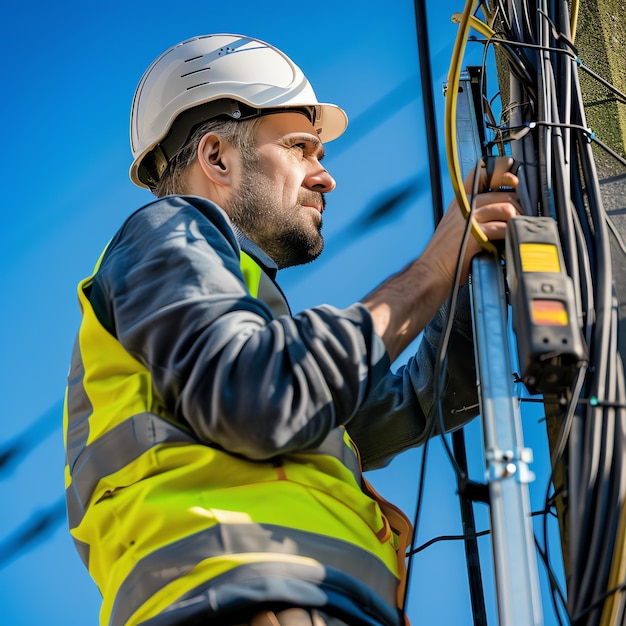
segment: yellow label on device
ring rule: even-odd
[[[522,264],[522,272],[539,272],[558,273],[561,271],[557,246],[553,244],[523,243],[520,246],[520,256]]]

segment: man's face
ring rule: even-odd
[[[234,187],[225,209],[235,224],[282,268],[309,262],[318,257],[323,248],[323,238],[321,234],[322,214],[325,204],[324,194],[335,188],[335,181],[320,163],[324,150],[312,125],[304,115],[290,112],[267,115],[260,120],[256,136],[257,151],[252,155],[242,155],[242,170],[239,184]]]

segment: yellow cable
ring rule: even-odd
[[[460,20],[460,24],[453,50],[448,79],[448,84],[445,111],[445,135],[447,159],[451,182],[457,201],[464,216],[468,219],[470,212],[470,205],[464,187],[458,158],[456,128],[456,110],[462,62],[471,19],[477,0],[467,0],[464,11]],[[495,254],[496,248],[488,239],[472,217],[471,230],[473,235],[483,248]]]
[[[574,43],[576,35],[578,16],[579,0],[572,0],[570,4],[571,6],[570,29],[571,27],[571,39],[572,43]]]
[[[618,531],[616,534],[615,551],[613,555],[607,589],[612,589],[622,584],[626,577],[626,505],[622,503],[618,525]],[[616,593],[607,598],[604,604],[599,626],[615,626],[617,623],[617,617],[619,606]]]

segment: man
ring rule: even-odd
[[[346,129],[346,114],[335,105],[319,104],[305,76],[282,52],[261,41],[236,35],[214,35],[187,40],[162,54],[145,73],[136,92],[131,115],[132,180],[161,197],[130,216],[106,248],[93,274],[78,287],[83,319],[74,352],[67,393],[67,494],[70,529],[80,553],[103,596],[100,624],[268,624],[401,624],[405,551],[412,529],[403,514],[376,495],[362,476],[360,470],[384,465],[398,452],[423,441],[433,402],[429,375],[441,320],[436,314],[450,292],[464,221],[457,206],[451,206],[421,257],[346,310],[321,305],[293,316],[274,279],[278,269],[311,261],[322,251],[321,216],[335,181],[322,165],[324,145]],[[458,325],[453,352],[443,414],[475,400],[474,379],[452,389],[472,367],[468,327]],[[503,238],[506,221],[515,214],[514,194],[491,191],[477,196],[475,219],[491,239]],[[419,354],[395,375],[389,365],[428,324]],[[465,276],[478,244],[471,242],[463,264]],[[515,186],[517,178],[504,172],[497,183]]]

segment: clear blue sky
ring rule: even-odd
[[[0,472],[0,558],[18,550],[14,533],[46,512],[59,519],[42,538],[0,568],[0,622],[14,626],[89,626],[98,622],[99,595],[70,542],[64,517],[57,507],[63,495],[63,453],[60,406],[79,313],[75,296],[76,282],[89,273],[103,246],[128,214],[152,198],[147,191],[135,188],[129,181],[128,115],[134,90],[145,68],[167,47],[192,36],[214,32],[235,32],[263,38],[284,50],[302,67],[314,86],[319,99],[337,103],[347,111],[351,123],[344,137],[328,145],[326,164],[338,182],[325,211],[326,255],[314,265],[284,272],[283,284],[295,310],[326,302],[340,306],[350,304],[420,252],[433,229],[412,0],[383,3],[372,0],[295,2],[195,2],[44,2],[12,3],[0,22],[3,116],[2,150],[3,226],[0,235],[1,344],[0,379],[3,407],[0,453],[23,437],[25,449]],[[472,622],[462,543],[440,541],[414,558],[409,613],[414,625],[470,626]],[[437,440],[429,447],[424,506],[418,532],[418,545],[438,535],[461,533],[454,474]],[[437,119],[442,139],[443,100],[441,89],[447,73],[456,28],[449,15],[464,8],[461,2],[427,2]],[[413,450],[396,459],[389,467],[369,476],[381,493],[413,516],[422,450]],[[533,414],[525,418],[525,443],[534,449],[538,479],[531,485],[532,508],[541,509],[546,485],[546,444],[543,426]],[[360,216],[411,180],[416,190],[388,220],[363,234],[353,227]],[[497,624],[488,537],[480,540],[490,624]],[[473,478],[482,480],[482,446],[477,422],[466,430]],[[546,625],[555,623],[542,568],[542,590]],[[488,528],[487,511],[478,507],[477,528]],[[553,540],[556,567],[559,553]]]

